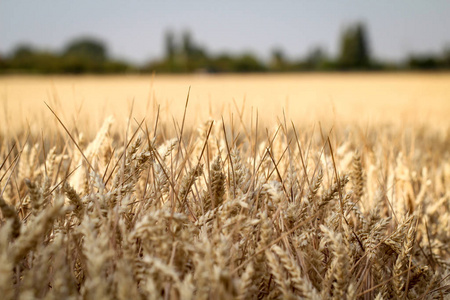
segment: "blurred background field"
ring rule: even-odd
[[[257,110],[261,121],[272,124],[285,113],[287,120],[292,120],[297,124],[313,124],[319,121],[323,124],[340,125],[358,124],[363,127],[387,124],[418,127],[425,125],[434,129],[446,130],[450,124],[450,74],[374,74],[352,73],[348,74],[225,75],[91,76],[10,76],[0,77],[0,92],[2,111],[0,123],[2,136],[12,136],[21,131],[43,132],[50,133],[59,128],[56,119],[44,103],[51,107],[69,128],[76,128],[81,131],[94,134],[107,116],[113,115],[121,126],[127,121],[133,103],[133,117],[140,121],[144,116],[148,122],[154,122],[159,105],[160,109],[160,120],[172,127],[173,121],[182,119],[186,98],[190,89],[186,120],[190,125],[211,118],[240,122],[240,113],[245,122],[255,121]]]

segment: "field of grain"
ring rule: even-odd
[[[448,299],[450,290],[450,74],[323,74],[319,75],[186,76],[66,77],[0,77],[0,99],[3,110],[0,120],[0,289],[3,299]]]
[[[139,120],[143,118],[154,121],[158,104],[161,109],[161,120],[168,121],[172,126],[172,117],[178,120],[182,119],[187,93],[191,86],[190,98],[187,119],[190,125],[199,123],[210,117],[230,119],[231,112],[237,120],[239,112],[244,105],[244,121],[250,121],[253,107],[253,114],[258,111],[268,125],[277,122],[277,117],[283,116],[283,109],[288,120],[308,125],[318,121],[331,124],[346,124],[352,122],[364,127],[378,124],[415,125],[427,124],[437,128],[448,127],[450,123],[448,116],[450,109],[450,74],[417,75],[413,74],[319,74],[315,75],[257,75],[247,76],[225,75],[209,76],[201,75],[179,76],[162,76],[48,77],[0,77],[0,99],[3,111],[0,121],[3,135],[30,127],[35,133],[57,125],[48,121],[53,117],[44,102],[48,103],[68,125],[80,127],[84,132],[100,127],[105,117],[113,114],[122,125],[127,119],[134,99],[133,116]]]

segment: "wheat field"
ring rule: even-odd
[[[238,111],[243,111],[243,121],[248,125],[256,109],[270,128],[284,112],[287,119],[303,125],[310,126],[319,121],[333,125],[355,123],[360,127],[375,126],[379,124],[392,124],[404,126],[415,126],[423,124],[437,128],[445,128],[449,126],[448,114],[450,110],[450,75],[446,73],[425,75],[415,74],[349,74],[261,75],[224,75],[208,76],[204,75],[174,76],[161,75],[155,76],[85,76],[81,77],[61,76],[34,76],[0,77],[0,98],[3,109],[0,121],[3,136],[28,129],[38,135],[44,127],[47,132],[51,126],[59,130],[59,126],[44,103],[48,103],[71,128],[78,128],[86,134],[93,136],[106,117],[113,114],[121,124],[128,119],[132,104],[134,100],[133,116],[140,120],[144,118],[154,120],[159,105],[161,119],[169,122],[172,128],[172,117],[178,121],[183,117],[185,102],[190,86],[189,109],[185,121],[192,127],[211,117],[230,119],[230,113],[239,121]]]
[[[324,75],[181,76],[75,77],[0,77],[0,91],[3,113],[0,122],[0,210],[0,290],[4,299],[448,299],[450,294],[450,118],[450,75],[387,74],[328,74]]]

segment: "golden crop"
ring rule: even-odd
[[[337,75],[245,77],[155,77],[54,78],[52,85],[49,78],[0,78],[4,116],[1,121],[0,148],[0,288],[2,299],[361,299],[447,299],[450,293],[450,184],[449,137],[450,88],[448,75],[360,75]],[[189,85],[191,89],[186,109],[186,98]]]

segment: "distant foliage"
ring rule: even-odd
[[[97,40],[90,38],[81,38],[83,39],[76,40],[70,43],[67,47],[63,53],[63,56],[72,57],[76,57],[81,59],[99,62],[105,61],[108,57],[106,47],[103,43]]]
[[[112,59],[108,56],[107,47],[101,41],[91,38],[82,38],[69,43],[69,45],[60,53],[39,50],[27,45],[19,45],[10,56],[0,61],[3,66],[0,72],[19,73],[68,73],[72,74],[91,73],[121,73],[134,70],[131,66],[126,63]]]
[[[432,54],[411,54],[402,62],[395,63],[373,60],[368,30],[363,23],[356,23],[348,26],[341,34],[338,57],[330,57],[321,46],[314,46],[304,57],[296,58],[288,58],[281,48],[274,49],[269,60],[264,61],[252,52],[248,52],[233,54],[224,52],[220,53],[210,53],[207,48],[196,41],[191,32],[187,30],[178,35],[171,30],[166,31],[164,35],[164,56],[138,66],[109,57],[107,46],[98,39],[87,37],[79,38],[69,42],[61,53],[36,49],[29,45],[20,45],[9,55],[0,55],[0,73],[69,73],[73,74],[96,73],[122,73],[127,72],[154,73],[240,73],[283,72],[336,71],[416,70],[450,70],[450,51],[447,46],[442,53]]]
[[[365,28],[363,24],[358,23],[347,28],[344,32],[341,37],[340,52],[338,60],[339,67],[344,70],[353,69],[369,69],[371,64],[369,44],[367,33]]]

